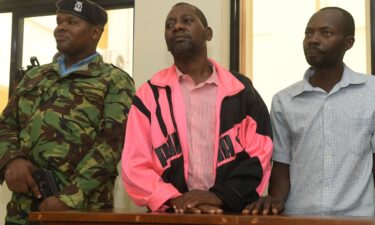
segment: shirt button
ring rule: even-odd
[[[54,79],[54,74],[52,73],[47,73],[46,77],[48,77],[46,78],[50,80]]]

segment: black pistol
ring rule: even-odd
[[[59,190],[56,181],[52,172],[52,171],[42,168],[38,168],[40,169],[36,169],[33,173],[33,177],[38,186],[42,196],[42,199],[55,195]]]

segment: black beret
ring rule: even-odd
[[[94,25],[104,26],[106,24],[107,20],[107,15],[106,11],[102,7],[95,3],[91,1],[87,0],[59,0],[56,4],[57,9],[57,13],[62,12],[71,14],[81,18],[82,19]]]

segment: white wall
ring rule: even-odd
[[[11,32],[12,14],[10,13],[0,13],[0,22],[2,29],[3,32],[1,36],[0,47],[0,86],[4,88],[9,86],[9,76],[4,76],[8,74],[9,74],[10,68],[10,64],[11,42]],[[3,102],[2,98],[0,101]]]
[[[164,27],[166,17],[172,6],[181,1],[173,0],[160,0],[156,1],[144,0],[135,0],[135,7],[134,60],[134,69],[133,74],[137,87],[149,79],[154,73],[173,64],[172,58],[166,47],[164,36]],[[208,50],[209,56],[220,63],[225,67],[229,67],[229,40],[230,8],[230,0],[186,0],[185,2],[192,4],[200,8],[207,18],[209,26],[213,29],[213,39],[208,44]]]
[[[9,76],[5,76],[9,74],[10,66],[10,61],[11,39],[11,25],[12,17],[11,13],[0,13],[0,23],[2,27],[3,32],[1,37],[0,46],[0,112],[5,106],[7,101],[8,93],[9,80]],[[3,219],[5,216],[6,203],[10,200],[10,193],[5,183],[0,187],[0,224],[3,224]]]

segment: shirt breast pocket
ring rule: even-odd
[[[72,84],[70,88],[70,92],[71,92],[74,104],[73,113],[76,113],[85,118],[88,118],[91,122],[97,123],[101,117],[104,106],[105,95],[106,91],[105,88],[100,85],[95,85],[90,83],[86,83],[82,82],[83,83]]]
[[[340,138],[343,143],[343,147],[348,149],[350,152],[359,157],[364,157],[362,156],[367,155],[371,148],[371,139],[375,129],[374,125],[373,110],[370,108],[348,108],[342,110],[346,112],[341,118],[336,118],[338,119],[336,122],[338,129],[338,134],[342,133],[344,135]]]

